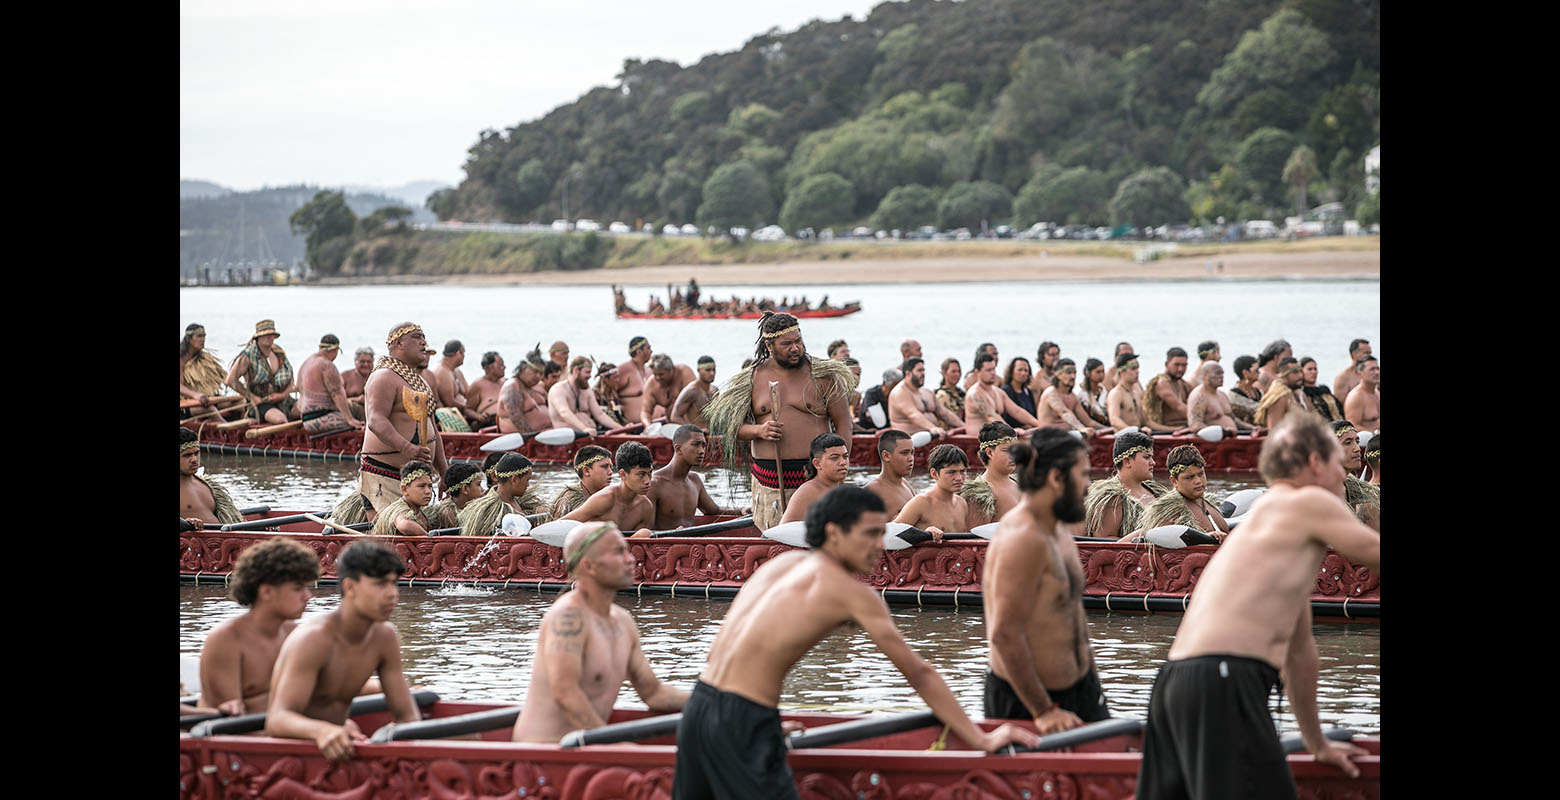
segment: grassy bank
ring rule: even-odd
[[[1115,242],[1006,240],[913,241],[839,240],[831,242],[733,242],[726,238],[694,238],[651,236],[600,236],[593,234],[514,234],[479,232],[414,231],[377,237],[355,244],[339,277],[354,280],[403,276],[478,276],[650,266],[751,264],[861,260],[882,261],[930,259],[996,259],[1040,256],[1117,259],[1130,262],[1145,243]],[[1176,257],[1197,258],[1241,253],[1380,252],[1378,237],[1331,237],[1293,241],[1181,244],[1173,251]]]

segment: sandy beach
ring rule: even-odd
[[[1294,245],[1241,245],[1197,248],[1194,254],[1168,253],[1155,260],[1139,263],[1118,254],[1067,253],[1052,255],[1039,243],[1023,249],[1033,251],[1007,255],[973,252],[967,257],[946,255],[947,249],[926,257],[872,257],[870,244],[849,257],[818,260],[789,260],[770,263],[660,265],[526,273],[447,275],[366,276],[323,280],[322,284],[402,284],[441,283],[483,285],[540,285],[683,284],[691,277],[708,284],[782,285],[824,285],[870,283],[928,283],[954,280],[979,282],[1161,280],[1211,280],[1380,278],[1381,270],[1379,238],[1344,249],[1326,249],[1309,242]]]

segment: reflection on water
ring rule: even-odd
[[[522,703],[533,659],[538,622],[556,596],[524,591],[460,587],[403,589],[392,621],[400,631],[406,675],[413,683],[425,685],[447,698],[508,703]],[[915,692],[862,631],[839,632],[817,645],[791,672],[782,690],[783,707],[828,708],[842,711],[903,710],[925,707]],[[1323,726],[1343,726],[1375,736],[1380,732],[1380,627],[1366,624],[1316,624],[1315,635],[1322,665],[1316,694]],[[1145,717],[1153,678],[1168,652],[1181,616],[1089,613],[1087,617],[1100,677],[1115,716]],[[690,686],[699,673],[728,606],[727,602],[663,597],[635,599],[621,596],[617,601],[633,613],[640,627],[644,652],[659,676],[677,685]],[[893,619],[909,644],[940,672],[969,714],[980,716],[986,658],[984,622],[980,612],[892,607]],[[219,587],[179,587],[180,653],[198,653],[207,632],[218,623],[243,612]],[[310,616],[336,608],[337,589],[324,587],[310,605]],[[1283,729],[1294,730],[1295,723],[1286,698],[1279,716]],[[619,705],[644,707],[626,684]]]

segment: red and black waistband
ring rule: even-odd
[[[811,459],[783,459],[781,463],[785,489],[793,489],[799,487],[808,480],[806,471]],[[771,489],[780,489],[773,459],[754,460],[752,467],[752,475],[761,486]]]
[[[400,469],[363,454],[360,458],[360,471],[395,479],[400,479]]]

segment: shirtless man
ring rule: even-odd
[[[551,417],[546,395],[540,389],[543,365],[527,358],[521,361],[511,377],[503,382],[498,395],[499,416],[498,421],[500,433],[535,433],[551,428]]]
[[[1171,347],[1167,352],[1164,372],[1151,378],[1145,388],[1143,400],[1144,410],[1150,420],[1173,429],[1186,426],[1187,418],[1186,400],[1192,387],[1183,377],[1187,369],[1187,353],[1179,347]]]
[[[1060,359],[1053,364],[1055,383],[1046,385],[1038,400],[1036,418],[1041,426],[1075,430],[1087,438],[1093,437],[1096,432],[1092,424],[1086,422],[1080,407],[1080,398],[1073,392],[1077,374],[1076,366],[1072,359]]]
[[[1365,356],[1355,366],[1360,381],[1349,393],[1344,404],[1345,417],[1360,430],[1377,431],[1381,426],[1381,402],[1379,390],[1379,364],[1374,356]]]
[[[735,467],[736,448],[743,442],[750,443],[754,523],[761,530],[775,526],[783,516],[785,502],[804,481],[812,441],[821,433],[834,432],[847,437],[852,428],[848,412],[848,396],[854,385],[849,368],[841,361],[815,359],[807,355],[799,324],[790,314],[770,313],[760,320],[754,365],[739,372],[706,408],[712,435],[721,435],[726,451],[726,464]],[[776,384],[778,409],[771,399],[771,382]],[[781,463],[781,474],[775,474],[777,458]]]
[[[1210,363],[1216,363],[1222,360],[1218,341],[1208,340],[1199,343],[1196,350],[1199,360],[1198,366],[1186,375],[1186,380],[1194,386],[1202,384],[1202,369]]]
[[[611,378],[612,384],[622,404],[623,415],[626,421],[638,421],[642,419],[647,371],[646,366],[652,355],[651,345],[644,336],[635,336],[630,341],[628,347],[630,358],[617,366],[616,374]]]
[[[1034,372],[1028,385],[1032,393],[1037,397],[1048,388],[1052,386],[1056,368],[1059,362],[1059,345],[1053,342],[1045,341],[1038,346]]]
[[[643,383],[644,398],[639,416],[633,417],[628,421],[642,421],[647,427],[656,419],[665,420],[669,415],[683,389],[694,382],[693,371],[685,365],[674,365],[670,356],[663,353],[652,357],[649,362],[652,379]]]
[[[851,353],[846,340],[840,339],[830,343],[827,350],[827,354],[828,358],[842,361],[851,357]]]
[[[668,464],[652,473],[648,497],[655,509],[654,530],[670,530],[688,526],[697,512],[714,515],[740,512],[724,509],[711,498],[699,474],[690,470],[703,464],[707,448],[706,433],[694,425],[683,425],[678,428],[672,440],[674,449]]]
[[[310,440],[350,430],[360,430],[365,426],[354,417],[348,399],[340,384],[340,373],[334,365],[334,361],[340,350],[339,338],[332,334],[326,334],[321,339],[318,350],[307,358],[299,367],[297,377],[299,388],[299,410],[304,429]]]
[[[1016,432],[1002,421],[985,424],[978,435],[980,456],[985,464],[985,470],[982,475],[972,480],[966,480],[960,494],[967,502],[966,530],[972,530],[980,525],[998,521],[1019,504],[1022,495],[1013,476],[1014,466],[1011,457],[1011,448],[1017,441]]]
[[[201,704],[215,708],[229,715],[264,712],[268,704],[272,671],[282,644],[303,613],[319,575],[319,558],[311,549],[288,536],[277,536],[243,550],[232,570],[229,598],[250,609],[242,615],[220,623],[208,634],[201,652],[200,667]]]
[[[848,476],[850,444],[843,438],[833,433],[823,433],[814,438],[810,445],[810,460],[807,470],[808,480],[799,487],[791,498],[780,523],[804,520],[809,506],[830,490],[842,484]]]
[[[445,344],[440,362],[437,366],[429,366],[424,376],[435,392],[436,408],[455,408],[470,422],[476,421],[466,404],[467,382],[459,368],[464,363],[465,349],[461,341],[452,339]]]
[[[612,454],[605,448],[595,445],[586,445],[575,452],[572,464],[579,483],[566,486],[555,496],[548,508],[548,521],[560,519],[583,504],[586,499],[610,485],[613,473]]]
[[[549,359],[561,368],[567,369],[570,351],[569,346],[564,342],[560,340],[551,344],[549,350]]]
[[[1121,355],[1135,352],[1128,342],[1119,342],[1111,358],[1105,362],[1110,365],[1108,366],[1104,380],[1104,386],[1113,387],[1117,385],[1117,364]]]
[[[1170,426],[1152,422],[1143,409],[1141,398],[1145,391],[1138,387],[1139,367],[1136,354],[1125,353],[1117,356],[1116,384],[1107,397],[1107,409],[1112,428],[1117,431],[1133,426],[1145,431],[1171,433],[1178,430]]]
[[[1138,431],[1115,436],[1113,448],[1113,465],[1118,473],[1111,478],[1091,483],[1086,495],[1084,535],[1092,537],[1126,538],[1140,530],[1148,507],[1170,488],[1152,480],[1154,463],[1152,437]]]
[[[547,406],[550,422],[553,427],[563,427],[595,433],[617,427],[617,423],[601,407],[589,384],[593,364],[589,357],[581,356],[571,360],[568,379],[559,381],[549,390]]]
[[[1208,361],[1201,370],[1202,382],[1192,390],[1187,399],[1187,422],[1190,429],[1198,431],[1209,425],[1216,425],[1223,429],[1224,435],[1232,437],[1242,433],[1258,433],[1261,429],[1234,417],[1230,400],[1221,388],[1224,377],[1223,368],[1217,361]]]
[[[886,516],[894,517],[916,494],[907,479],[914,467],[914,449],[909,434],[895,428],[888,428],[878,433],[877,446],[881,467],[880,474],[864,486],[883,501]]]
[[[565,367],[560,365],[550,360],[543,365],[542,378],[542,388],[544,392],[550,392],[553,386],[562,380],[566,371]]]
[[[637,442],[627,442],[619,447],[615,455],[615,464],[620,481],[599,491],[562,518],[579,521],[600,521],[611,522],[621,530],[634,530],[633,538],[648,537],[655,519],[656,508],[647,496],[654,466],[650,449]]]
[[[1364,753],[1359,747],[1323,738],[1315,695],[1318,665],[1309,598],[1324,557],[1330,547],[1352,563],[1380,573],[1380,537],[1358,521],[1342,502],[1344,472],[1339,445],[1319,416],[1295,414],[1275,429],[1263,445],[1258,466],[1269,488],[1251,509],[1238,535],[1223,544],[1206,566],[1152,690],[1136,794],[1145,800],[1166,797],[1296,797],[1296,788],[1267,708],[1269,694],[1281,676],[1304,745],[1320,763],[1335,765],[1351,778],[1360,774],[1348,757]]]
[[[884,600],[856,576],[870,574],[881,561],[886,518],[877,495],[859,487],[841,485],[813,504],[807,519],[808,552],[786,552],[764,563],[735,596],[710,650],[708,662],[684,708],[677,736],[677,751],[672,796],[677,800],[710,798],[797,797],[793,774],[788,766],[778,706],[786,673],[816,644],[848,622],[860,626],[954,734],[974,748],[991,753],[1010,743],[1033,747],[1039,737],[1007,724],[988,734],[973,724],[941,677],[907,645],[895,627]]]
[[[905,361],[905,378],[889,392],[888,403],[889,426],[911,434],[927,430],[936,438],[963,432],[963,421],[937,401],[932,391],[926,387],[926,369],[924,361],[919,356],[912,356]]]
[[[935,541],[940,541],[943,533],[958,531],[965,527],[968,514],[968,503],[959,495],[968,469],[968,461],[964,451],[955,445],[944,444],[932,449],[927,462],[935,484],[925,492],[911,499],[901,510],[893,521],[910,525],[932,534]]]
[[[219,484],[198,474],[200,467],[200,456],[198,434],[187,428],[179,427],[180,519],[188,523],[196,530],[203,529],[206,524],[224,525],[244,521],[228,492]]]
[[[1359,375],[1356,370],[1359,361],[1368,356],[1373,356],[1371,343],[1364,339],[1353,339],[1349,346],[1349,363],[1335,378],[1332,388],[1335,397],[1347,398],[1348,394],[1359,382]]]
[[[1292,348],[1286,340],[1279,339],[1270,343],[1259,352],[1258,359],[1259,372],[1257,382],[1258,388],[1266,392],[1277,377],[1283,361],[1292,357]]]
[[[682,425],[692,425],[702,428],[708,427],[708,420],[704,414],[704,406],[716,396],[718,390],[713,383],[716,372],[716,364],[712,357],[705,355],[697,360],[697,379],[687,384],[677,396],[669,416],[669,422]]]
[[[1205,460],[1194,445],[1180,445],[1169,451],[1166,462],[1171,481],[1170,491],[1163,493],[1148,506],[1142,521],[1142,531],[1167,525],[1182,524],[1206,533],[1222,543],[1229,534],[1229,528],[1220,511],[1205,496],[1207,481]],[[1123,541],[1133,539],[1133,532],[1124,537]]]
[[[351,370],[342,370],[340,374],[343,390],[353,407],[354,414],[361,419],[364,394],[366,383],[374,368],[375,356],[373,348],[364,346],[356,350]]]
[[[1291,411],[1304,412],[1299,397],[1303,378],[1295,358],[1289,357],[1278,360],[1276,378],[1266,389],[1253,416],[1254,424],[1271,429],[1275,428]]]
[[[988,547],[982,578],[990,660],[986,681],[984,711],[986,718],[1031,719],[1042,735],[1109,718],[1109,709],[1096,673],[1081,597],[1085,578],[1074,538],[1058,525],[1084,521],[1084,494],[1089,482],[1089,462],[1086,445],[1062,431],[1049,427],[1035,432],[1028,442],[1013,445],[1012,452],[1023,497],[1018,507],[1003,517]]]
[[[500,396],[505,379],[506,364],[497,350],[484,353],[479,363],[483,372],[482,376],[469,384],[464,395],[464,412],[474,431],[499,423],[501,414]]]
[[[968,391],[979,382],[979,367],[972,361],[971,371],[965,375],[963,382],[963,388]],[[990,353],[994,365],[998,356],[998,349],[995,344],[987,342],[978,346],[974,357],[978,362],[982,353]]]
[[[400,467],[412,459],[430,463],[441,476],[448,467],[441,441],[434,428],[434,391],[415,369],[428,363],[425,334],[418,324],[404,322],[391,329],[386,342],[388,355],[379,359],[365,386],[366,428],[360,462],[359,491],[378,513],[400,497]]]
[[[922,359],[922,348],[918,341],[912,339],[908,339],[900,344],[901,360],[901,369],[908,372],[909,368],[905,363],[912,358]]]
[[[1038,420],[1009,399],[1000,387],[1001,377],[996,370],[996,356],[984,353],[976,357],[973,373],[978,379],[968,390],[965,400],[965,430],[978,430],[988,422],[1003,421],[1004,415],[1012,416],[1027,427],[1018,431],[1020,435],[1040,426]]]
[[[405,723],[421,719],[402,670],[399,635],[389,621],[398,597],[396,579],[408,569],[403,559],[379,540],[357,540],[344,548],[336,561],[342,596],[338,608],[298,626],[282,645],[271,678],[265,733],[273,737],[313,739],[327,760],[340,761],[355,756],[354,744],[368,738],[347,715],[352,700],[370,676],[377,674],[394,722]],[[368,396],[373,404],[374,387],[370,386]]]
[[[613,602],[615,592],[633,586],[636,561],[623,536],[612,523],[593,522],[577,525],[564,541],[564,564],[575,585],[552,604],[540,624],[536,654],[524,706],[513,730],[512,741],[554,744],[572,731],[599,727],[606,724],[626,677],[650,711],[674,712],[682,709],[688,693],[657,678],[640,646],[640,637],[633,615]]]

